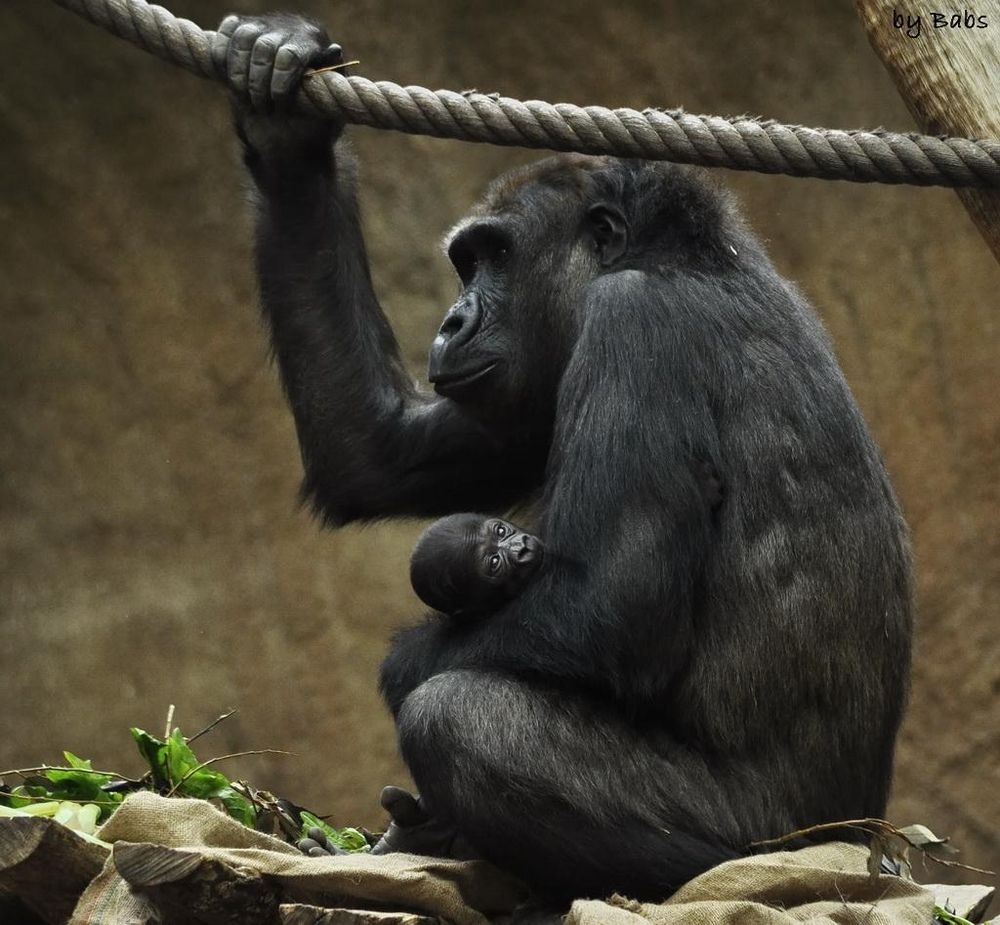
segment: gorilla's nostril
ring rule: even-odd
[[[460,316],[456,314],[450,314],[444,321],[441,326],[439,332],[440,334],[450,338],[459,332],[462,328],[464,324],[464,319]]]
[[[480,302],[476,293],[472,292],[466,292],[457,304],[453,306],[446,315],[439,329],[439,337],[448,342],[453,342],[456,346],[472,339],[476,334],[481,319]]]

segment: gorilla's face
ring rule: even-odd
[[[459,297],[444,319],[430,352],[429,378],[438,393],[459,403],[470,413],[482,419],[507,421],[517,427],[553,415],[557,387],[577,336],[586,287],[602,269],[598,212],[609,207],[588,202],[586,182],[554,184],[549,176],[556,158],[500,178],[470,217],[458,225],[447,242],[447,253],[463,286]],[[565,180],[565,159],[558,159],[561,179]]]
[[[461,282],[462,290],[456,302],[447,313],[431,348],[428,377],[438,393],[461,403],[494,402],[509,380],[524,338],[511,316],[516,297],[519,258],[514,223],[498,216],[470,220],[456,232],[448,244],[448,255]]]

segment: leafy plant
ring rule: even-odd
[[[129,731],[149,770],[135,779],[109,771],[94,770],[91,762],[67,751],[63,753],[66,763],[63,767],[46,766],[3,772],[21,777],[23,782],[13,787],[5,787],[0,779],[0,806],[30,814],[48,816],[89,834],[115,811],[129,793],[147,789],[165,796],[194,798],[214,801],[236,820],[252,829],[266,822],[269,814],[273,815],[280,803],[283,820],[280,830],[289,841],[304,837],[310,827],[318,827],[338,846],[348,851],[368,851],[369,845],[364,835],[355,828],[336,829],[314,814],[296,807],[290,812],[285,808],[293,805],[228,777],[212,765],[238,755],[226,755],[201,762],[178,727],[161,739],[135,726]]]
[[[81,759],[69,751],[63,753],[68,766],[64,767],[31,769],[31,773],[26,775],[23,783],[6,792],[0,791],[0,801],[12,808],[24,808],[40,804],[68,802],[82,805],[93,804],[99,808],[98,822],[105,821],[123,800],[124,792],[105,789],[117,779],[113,773],[94,771],[90,761]]]
[[[256,822],[257,813],[252,801],[233,789],[231,781],[222,773],[199,761],[178,728],[165,740],[161,740],[136,727],[131,727],[130,733],[149,764],[154,790],[167,791],[167,795],[179,795],[221,802],[228,814],[248,827],[253,827]]]

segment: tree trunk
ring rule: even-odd
[[[1000,138],[1000,0],[982,0],[965,8],[941,3],[937,19],[923,4],[908,5],[897,0],[855,0],[857,10],[871,43],[892,76],[903,99],[923,131],[932,134],[944,134],[974,138]],[[1000,190],[961,190],[957,193],[998,260],[1000,260]]]

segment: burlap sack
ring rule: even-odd
[[[249,830],[202,801],[161,798],[148,792],[131,795],[97,835],[113,845],[100,872],[88,883],[70,918],[71,925],[129,925],[232,922],[259,925],[426,925],[440,921],[457,925],[481,925],[507,917],[525,894],[522,885],[485,862],[462,862],[403,855],[308,858],[278,839]],[[639,903],[619,897],[574,902],[565,925],[676,925],[683,922],[704,925],[856,925],[931,925],[934,899],[931,890],[894,876],[869,877],[867,847],[831,842],[799,850],[739,859],[708,871],[659,904]],[[0,885],[19,892],[46,921],[61,921],[49,911],[66,908],[67,892],[57,893],[61,862],[80,853],[67,829],[47,836],[39,827],[54,821],[2,819],[34,834],[20,838],[6,868],[0,857]],[[76,870],[96,872],[101,857],[88,848]],[[38,893],[45,874],[52,879],[52,895]]]
[[[288,898],[319,907],[356,907],[362,909],[400,909],[440,918],[458,925],[486,925],[492,917],[511,910],[525,892],[520,883],[483,861],[454,861],[399,854],[380,856],[360,855],[310,859],[279,839],[249,830],[203,801],[167,799],[144,792],[130,796],[98,833],[98,838],[115,844],[104,869],[81,896],[70,925],[142,925],[163,912],[180,922],[186,908],[191,921],[223,919],[226,902],[235,910],[251,895],[249,909],[258,908],[264,922],[290,918]],[[146,896],[151,896],[160,913],[155,913]]]
[[[792,851],[756,856],[727,862],[695,878],[661,904],[640,904],[615,897],[611,902],[581,901],[574,903],[564,925],[678,925],[683,922],[704,925],[790,925],[797,922],[818,925],[928,925],[932,922],[934,899],[932,891],[902,878],[884,875],[874,879],[867,873],[868,849],[864,846],[842,843],[829,843]]]

